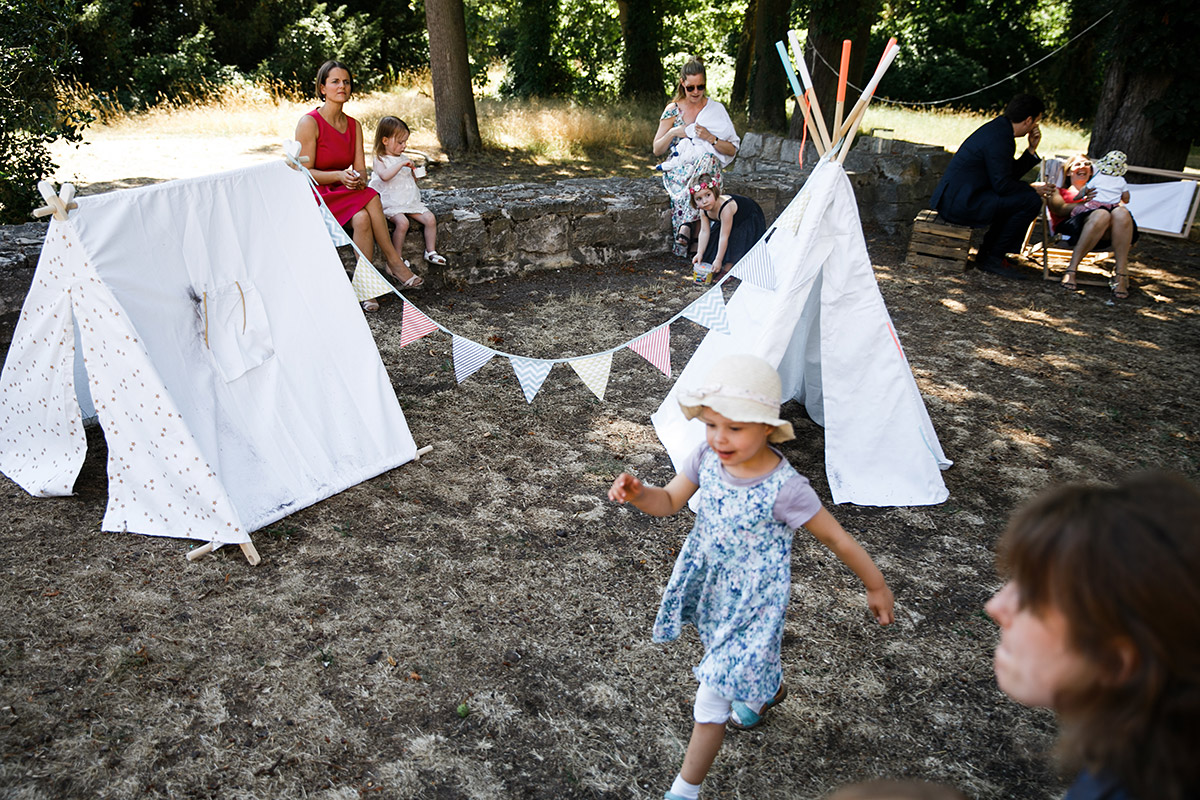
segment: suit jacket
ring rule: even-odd
[[[930,206],[951,223],[978,226],[989,225],[995,217],[998,197],[1016,193],[1029,188],[1019,178],[1040,161],[1026,150],[1019,158],[1014,159],[1014,141],[1012,123],[1002,116],[987,122],[970,135],[958,149],[932,196]]]

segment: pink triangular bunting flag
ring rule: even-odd
[[[402,313],[402,324],[400,346],[402,347],[425,336],[434,331],[438,330],[438,326],[426,315],[409,302],[404,301]]]
[[[627,347],[643,357],[667,376],[671,377],[670,352],[670,335],[669,324],[664,324],[645,335],[629,343]]]

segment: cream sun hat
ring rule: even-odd
[[[1115,176],[1124,176],[1127,171],[1127,157],[1124,152],[1117,150],[1113,150],[1108,152],[1104,157],[1094,162],[1096,169],[1103,174]]]
[[[777,372],[770,364],[758,357],[745,355],[723,357],[709,370],[704,386],[679,392],[677,399],[684,414],[688,419],[695,418],[707,407],[735,422],[763,423],[776,427],[768,436],[768,442],[779,443],[796,438],[792,424],[778,417],[781,400],[781,382]]]

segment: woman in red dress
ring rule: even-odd
[[[316,93],[324,104],[300,118],[294,136],[301,146],[300,154],[308,158],[309,171],[316,182],[318,191],[336,220],[343,226],[350,222],[354,242],[367,258],[372,258],[377,243],[386,261],[386,271],[406,288],[415,289],[423,285],[423,279],[416,275],[393,247],[378,194],[367,186],[362,129],[356,120],[344,113],[343,107],[352,93],[352,79],[348,67],[332,59],[321,66],[316,77]],[[368,311],[379,307],[373,300],[363,304]]]

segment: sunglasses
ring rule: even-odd
[[[707,85],[702,83],[703,84],[694,85],[690,86],[686,85],[683,86],[686,92],[700,91],[704,91]]]

